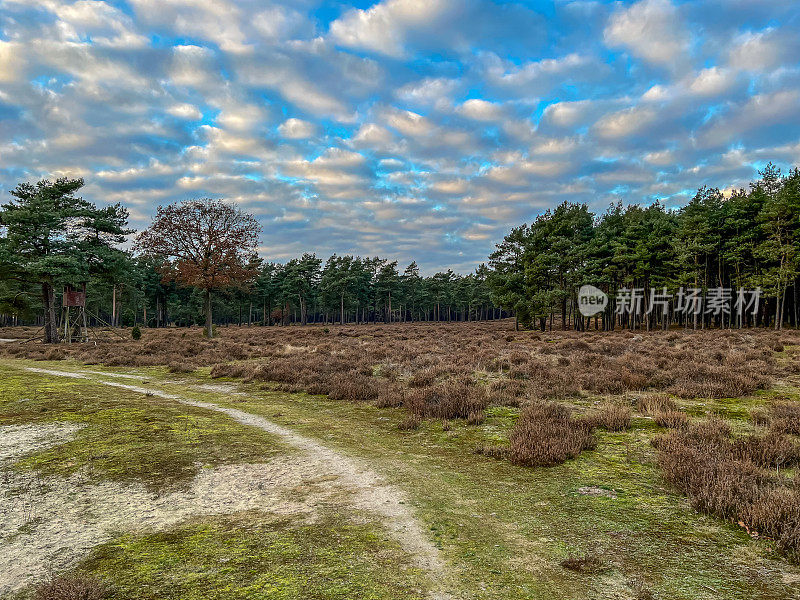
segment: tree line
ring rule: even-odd
[[[671,211],[658,201],[648,206],[613,204],[599,217],[584,204],[566,202],[538,217],[534,222],[513,228],[490,256],[491,275],[488,280],[494,303],[515,314],[522,327],[566,328],[667,327],[676,323],[689,327],[797,326],[800,308],[800,170],[794,168],[786,176],[770,162],[748,189],[737,189],[727,197],[717,188],[702,187],[684,207]],[[606,293],[610,300],[605,310],[592,319],[583,316],[577,309],[576,290],[589,283]],[[684,311],[677,305],[682,295],[691,290],[700,297],[721,293],[717,290],[731,290],[732,298],[721,307]],[[764,296],[753,311],[745,312],[743,306],[736,303],[737,293],[745,289],[759,292]],[[620,310],[620,290],[634,291],[642,297],[636,310]],[[670,298],[661,302],[658,310],[648,310],[655,298]]]
[[[261,259],[255,254],[261,228],[253,216],[228,203],[208,199],[187,201],[158,208],[150,226],[138,234],[130,251],[120,246],[134,231],[127,227],[128,212],[121,204],[100,208],[76,196],[84,181],[66,178],[16,186],[11,192],[13,200],[0,206],[0,325],[35,323],[43,325],[45,341],[59,341],[60,295],[65,286],[87,283],[86,304],[91,324],[163,326],[205,324],[207,335],[213,336],[213,324],[366,323],[370,322],[482,320],[509,316],[492,303],[488,282],[489,270],[484,264],[467,276],[448,271],[422,277],[415,261],[399,272],[397,260],[336,254],[324,260],[309,252],[282,264]]]

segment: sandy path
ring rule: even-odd
[[[119,382],[98,380],[80,372],[56,370],[32,367],[25,367],[27,371],[51,375],[90,380],[95,383],[111,386],[175,401],[187,405],[223,413],[243,424],[259,428],[278,437],[303,452],[298,469],[304,471],[314,470],[319,475],[334,476],[352,492],[351,503],[354,507],[377,515],[402,546],[414,559],[417,565],[428,572],[432,580],[442,590],[446,585],[445,571],[437,549],[432,543],[406,503],[405,497],[398,489],[384,481],[379,475],[357,459],[345,456],[311,439],[257,415],[207,402],[192,400],[158,390]],[[434,597],[442,600],[452,598],[446,591],[437,591]]]

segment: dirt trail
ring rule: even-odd
[[[452,599],[452,595],[444,590],[448,586],[444,566],[438,552],[409,508],[401,491],[384,481],[381,476],[357,459],[346,456],[311,439],[257,415],[207,402],[188,399],[156,389],[94,378],[83,373],[31,367],[25,367],[30,372],[88,380],[99,384],[111,386],[175,401],[187,405],[223,413],[240,423],[259,428],[278,437],[302,452],[302,468],[315,470],[319,475],[334,476],[345,486],[352,491],[351,503],[354,507],[377,515],[402,546],[414,559],[417,565],[427,571],[438,590],[433,597],[439,600]],[[87,371],[87,373],[115,376],[108,373]]]

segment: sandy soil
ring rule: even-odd
[[[95,382],[171,400],[225,414],[243,424],[259,428],[278,437],[301,451],[301,455],[263,465],[247,465],[248,472],[237,471],[241,466],[218,470],[216,483],[208,483],[208,473],[201,473],[186,497],[165,500],[154,498],[148,500],[142,496],[142,491],[111,489],[105,486],[92,486],[92,491],[82,495],[89,499],[78,505],[92,512],[104,525],[98,527],[105,532],[139,525],[163,527],[194,514],[209,514],[195,512],[193,507],[226,512],[269,507],[268,510],[303,512],[326,496],[345,491],[348,505],[377,517],[421,568],[425,569],[440,589],[447,587],[444,567],[438,552],[413,514],[402,493],[389,484],[360,460],[341,454],[315,441],[257,415],[211,403],[191,400],[151,388],[93,378]],[[311,485],[316,489],[299,508],[282,496],[277,503],[271,483],[279,482],[282,490]],[[42,534],[41,552],[30,552],[36,564],[42,565],[55,550],[53,540]],[[33,372],[82,379],[91,379],[84,373],[28,367]],[[75,545],[96,544],[77,531]],[[56,491],[51,499],[56,507],[69,490]],[[435,593],[436,598],[451,598],[449,593],[442,591]],[[70,522],[81,522],[79,511],[73,514]],[[0,573],[4,570],[6,559],[0,559]],[[126,521],[122,522],[114,516],[118,511]],[[3,552],[5,556],[22,552],[21,546],[16,552]],[[94,530],[95,540],[101,534]],[[63,539],[70,534],[66,532],[61,534]],[[126,512],[125,506],[135,507]],[[58,537],[56,526],[53,534]]]
[[[194,516],[224,514],[256,510],[282,515],[294,515],[307,521],[314,521],[317,506],[334,502],[339,493],[328,477],[321,477],[311,465],[300,463],[294,457],[282,457],[263,464],[232,465],[211,469],[201,469],[188,490],[158,495],[148,491],[142,485],[122,485],[111,482],[90,483],[83,473],[68,478],[42,477],[30,472],[8,469],[0,473],[0,571],[0,597],[43,578],[50,572],[64,568],[88,553],[90,549],[124,531],[153,530],[165,529]],[[66,441],[76,430],[75,426],[56,425],[0,427],[2,466],[8,466],[17,457]]]

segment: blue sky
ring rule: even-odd
[[[683,204],[698,186],[744,187],[769,159],[785,168],[800,164],[800,4],[794,0],[743,0],[606,2],[574,1],[502,3],[477,0],[385,0],[376,4],[212,0],[0,0],[0,195],[20,181],[63,176],[85,177],[84,197],[98,203],[121,202],[130,208],[133,227],[145,227],[158,204],[205,196],[225,198],[256,214],[264,227],[261,254],[277,261],[308,251],[385,256],[406,264],[415,258],[427,272],[445,267],[467,272],[483,260],[508,229],[565,200],[585,202],[598,212],[615,201]]]

